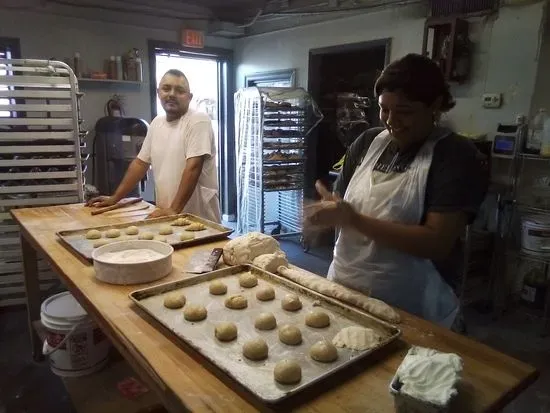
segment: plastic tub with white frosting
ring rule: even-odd
[[[172,255],[174,251],[173,247],[166,243],[150,240],[131,240],[117,242],[105,245],[94,250],[92,254],[96,278],[106,283],[127,285],[151,282],[162,278],[168,275],[172,270]]]
[[[394,397],[395,408],[397,413],[445,413],[449,411],[451,402],[457,393],[456,387],[461,377],[462,367],[462,360],[458,355],[439,352],[435,350],[419,347],[412,347],[398,369],[390,384],[390,392]]]

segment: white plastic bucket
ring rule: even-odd
[[[107,362],[110,343],[102,332],[94,323],[72,295],[68,291],[48,298],[41,304],[41,321],[47,331],[46,338],[43,345],[43,354],[49,357],[50,366],[54,374],[64,377],[75,377],[87,375],[99,370],[105,366]]]
[[[530,254],[537,254],[550,255],[550,218],[543,216],[530,216],[523,219],[522,226],[521,247],[524,252]]]

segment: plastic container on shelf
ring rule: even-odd
[[[533,119],[531,125],[528,136],[526,144],[526,153],[538,154],[541,152],[541,148],[542,142],[544,135],[544,127],[545,123],[548,119],[548,115],[546,109],[541,108]]]
[[[117,80],[123,80],[123,69],[122,60],[121,56],[116,56],[115,60],[116,62],[116,68],[117,72],[116,77]]]

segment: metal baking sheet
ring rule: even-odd
[[[206,229],[202,231],[193,231],[195,238],[188,241],[181,241],[178,234],[185,232],[184,227],[172,226],[174,233],[166,236],[167,242],[175,248],[181,248],[206,243],[225,238],[231,234],[233,230],[216,223],[191,214],[179,214],[179,215],[149,219],[125,223],[92,227],[75,230],[59,231],[56,234],[65,245],[70,249],[87,260],[92,261],[91,255],[94,249],[93,244],[96,240],[90,240],[86,239],[85,234],[92,229],[96,229],[102,232],[105,238],[104,232],[110,229],[119,229],[122,233],[120,237],[112,239],[113,242],[117,241],[138,239],[138,235],[131,236],[124,234],[124,229],[130,226],[137,226],[141,232],[148,231],[158,235],[160,226],[169,224],[173,222],[178,218],[186,218],[191,221],[201,223],[205,225]]]
[[[276,403],[304,389],[387,345],[400,335],[400,330],[361,311],[308,289],[283,277],[266,272],[255,267],[246,265],[227,268],[209,273],[132,292],[128,295],[138,306],[192,347],[266,403]],[[321,363],[313,360],[308,356],[310,347],[316,342],[323,339],[331,340],[341,329],[350,326],[360,326],[372,328],[384,338],[376,347],[363,351],[338,349],[339,357],[334,363]],[[261,312],[273,312],[279,326],[288,323],[294,324],[302,330],[303,342],[298,346],[289,346],[279,342],[277,329],[270,331],[257,331],[254,326],[254,319]],[[169,310],[163,306],[164,296],[174,291],[180,291],[187,297],[187,303],[203,304],[208,310],[207,320],[192,323],[185,320],[181,310]],[[273,369],[276,363],[284,358],[291,358],[299,362],[302,368],[302,381],[295,385],[282,385],[274,382]],[[270,347],[267,360],[256,362],[246,359],[242,354],[242,346],[245,341],[258,336],[264,338]],[[232,321],[238,326],[238,337],[234,342],[222,343],[214,337],[215,325],[222,321]],[[323,329],[311,328],[305,325],[305,315],[315,308],[321,308],[329,314],[331,325]],[[286,294],[292,292],[300,296],[304,308],[296,312],[282,310],[280,300]],[[243,310],[232,310],[225,308],[224,301],[230,294],[245,294],[248,300],[248,307]],[[250,270],[259,277],[258,286],[248,289],[239,286],[237,275]],[[222,279],[228,287],[227,294],[220,296],[209,295],[208,282],[214,279]],[[272,302],[262,302],[256,299],[255,294],[260,287],[270,285],[275,289],[276,297]]]

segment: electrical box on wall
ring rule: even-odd
[[[500,108],[502,105],[502,95],[499,93],[486,93],[482,95],[482,103],[484,108]]]

